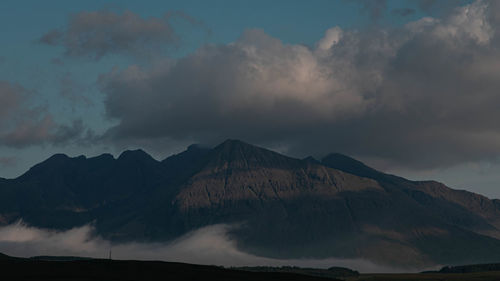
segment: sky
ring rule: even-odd
[[[500,3],[486,0],[348,1],[79,1],[7,1],[0,2],[0,152],[0,177],[13,178],[55,153],[94,156],[106,152],[116,155],[126,149],[143,148],[158,160],[181,151],[194,142],[212,146],[230,137],[276,150],[295,157],[313,156],[319,158],[333,152],[344,153],[363,161],[378,169],[413,179],[435,179],[452,187],[477,192],[492,198],[500,198],[500,112],[497,107],[500,102]]]

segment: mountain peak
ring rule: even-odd
[[[59,153],[53,155],[44,161],[31,168],[38,168],[43,167],[47,168],[52,167],[57,167],[61,165],[66,165],[69,161],[73,162],[87,159],[86,156],[82,155],[75,157],[71,157],[65,154]]]
[[[66,159],[70,159],[71,158],[67,155],[63,153],[57,153],[51,156],[46,160],[44,161],[58,161]]]
[[[248,146],[255,147],[255,146],[242,141],[237,139],[226,139],[226,140],[217,146],[217,147],[222,146]]]
[[[147,161],[152,160],[157,161],[155,159],[143,150],[141,149],[137,149],[135,150],[129,150],[123,151],[117,159],[118,160],[133,160],[138,161],[145,160]]]
[[[214,157],[212,160],[211,165],[220,166],[231,166],[241,168],[246,168],[258,166],[273,167],[289,167],[293,164],[297,164],[300,160],[288,157],[267,149],[249,144],[239,140],[232,139],[228,139],[213,149]]]
[[[69,157],[67,154],[58,153],[53,155],[44,161],[35,165],[22,175],[18,178],[23,178],[36,177],[42,174],[46,174],[57,173],[61,171],[61,168],[65,168],[71,166],[78,165],[81,161],[86,159],[86,157],[82,155],[77,157]]]
[[[101,154],[97,156],[90,158],[88,159],[91,160],[114,160],[114,158],[112,154],[108,153],[105,153]]]
[[[249,144],[239,140],[229,139],[216,146],[213,150],[216,154],[220,154],[230,158],[250,156],[252,154],[271,153],[275,153],[266,149]]]
[[[320,164],[321,164],[321,162],[317,160],[317,159],[312,156],[309,156],[303,159],[302,160],[309,163]]]

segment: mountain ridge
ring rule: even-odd
[[[193,144],[187,150],[158,161],[142,150],[123,151],[117,159],[108,153],[90,158],[82,156],[72,158],[62,154],[57,154],[36,165],[20,177],[0,182],[0,225],[6,225],[20,219],[34,226],[57,229],[67,229],[91,222],[95,223],[97,234],[113,241],[169,241],[195,229],[213,224],[227,224],[240,225],[229,232],[240,249],[258,255],[281,258],[323,257],[362,258],[401,266],[446,263],[488,262],[500,259],[500,202],[471,192],[455,190],[435,181],[412,181],[378,171],[357,160],[341,154],[330,154],[319,161],[311,158],[297,159],[237,140],[227,140],[211,149]]]

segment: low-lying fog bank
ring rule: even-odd
[[[256,256],[245,253],[237,249],[236,242],[230,239],[227,233],[230,226],[226,225],[213,225],[199,229],[168,243],[134,243],[115,244],[100,237],[91,236],[92,226],[88,225],[61,232],[31,227],[21,222],[0,228],[0,252],[11,256],[26,257],[46,255],[57,256],[77,256],[99,258],[107,258],[111,249],[113,259],[144,260],[155,260],[229,266],[291,266],[325,268],[336,266],[345,267],[364,272],[401,272],[409,271],[375,264],[369,261],[361,259],[339,259],[335,258],[321,259],[276,259]]]

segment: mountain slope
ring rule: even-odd
[[[476,231],[488,233],[498,238],[498,231],[488,231],[488,227],[485,228],[484,222],[480,223],[484,220],[496,229],[500,229],[500,211],[498,200],[491,200],[481,195],[463,190],[458,190],[452,189],[439,182],[433,181],[412,181],[396,176],[383,173],[373,169],[367,166],[361,162],[344,155],[332,153],[320,161],[326,166],[341,170],[352,174],[373,179],[386,188],[394,188],[404,190],[412,199],[429,208],[432,208],[434,213],[440,213],[449,217],[456,221],[457,224],[466,224],[468,228],[477,226]],[[478,216],[483,219],[477,219]]]
[[[116,159],[107,154],[91,158],[56,155],[37,165],[17,179],[0,181],[0,224],[8,224],[20,218],[34,226],[62,229],[92,222],[96,227],[97,233],[114,241],[168,241],[200,227],[222,223],[235,225],[230,234],[241,249],[255,254],[279,258],[325,257],[365,258],[382,263],[403,266],[424,266],[439,263],[458,263],[489,262],[500,260],[499,202],[470,192],[454,190],[434,181],[412,181],[377,171],[356,160],[340,154],[331,154],[320,161],[309,159],[299,160],[236,140],[229,140],[211,149],[193,145],[183,152],[158,162],[141,150],[125,152]]]

